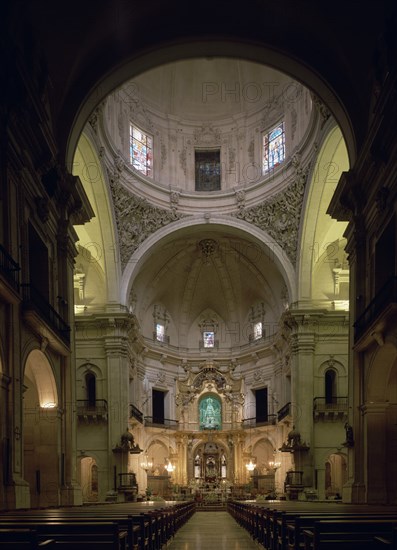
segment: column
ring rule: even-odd
[[[364,465],[364,470],[366,489],[367,503],[376,504],[383,504],[387,502],[387,455],[385,451],[386,447],[386,426],[387,428],[386,415],[388,403],[370,403],[363,406],[362,410],[364,418],[364,434],[366,441],[366,455]],[[393,461],[395,457],[389,457]]]

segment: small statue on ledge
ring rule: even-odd
[[[342,443],[343,446],[348,447],[353,447],[354,445],[353,429],[351,425],[347,422],[346,422],[344,426],[346,434],[346,439],[344,443]]]
[[[293,448],[301,446],[301,436],[299,432],[295,429],[294,425],[292,429],[288,434],[287,439],[287,446]]]
[[[122,450],[127,451],[133,454],[138,454],[142,452],[142,449],[140,449],[139,445],[135,443],[133,435],[129,432],[128,428],[128,426],[126,430],[121,436],[121,446]]]
[[[287,436],[287,442],[283,443],[282,447],[279,450],[282,452],[292,452],[300,450],[302,451],[310,449],[309,448],[306,443],[302,442],[300,433],[295,429],[294,425],[292,429]]]

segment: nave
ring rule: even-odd
[[[247,531],[237,524],[228,512],[218,511],[209,511],[205,512],[198,512],[193,515],[177,533],[168,548],[171,550],[242,550],[258,549],[258,546],[250,536]]]
[[[81,548],[85,550],[185,550],[247,550],[258,548],[269,550],[389,550],[397,550],[397,510],[395,506],[352,505],[339,502],[316,502],[280,501],[261,502],[230,500],[227,505],[227,510],[204,509],[191,501],[153,501],[138,503],[131,502],[2,512],[0,516],[0,548],[19,550],[25,549],[74,550]]]

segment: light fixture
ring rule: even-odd
[[[256,467],[255,461],[254,463],[253,460],[252,454],[251,455],[248,463],[245,464],[247,471],[252,472]],[[249,444],[250,453],[252,453],[251,435],[251,426],[250,429],[250,446]]]
[[[275,471],[281,466],[281,462],[272,460],[273,461],[269,461],[269,467]]]
[[[273,459],[268,462],[269,468],[275,472],[281,466],[281,462],[277,460],[276,461],[277,455],[277,451],[275,450],[274,449],[273,456],[274,454]]]
[[[170,459],[167,458],[166,461],[165,470],[166,468],[167,472],[172,473],[175,469],[175,465],[172,464],[170,460]]]
[[[140,464],[140,465],[146,472],[151,469],[152,469],[153,465],[153,458],[152,461],[149,460],[147,452],[146,454],[145,452],[144,459]]]

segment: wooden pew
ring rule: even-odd
[[[344,521],[348,522],[359,521],[368,521],[375,520],[379,521],[389,517],[390,521],[397,521],[397,517],[393,512],[387,513],[375,512],[367,515],[350,512],[352,513],[315,514],[317,515],[307,514],[297,515],[293,520],[288,521],[286,525],[286,544],[282,547],[288,550],[300,550],[304,548],[310,538],[309,532],[314,532],[314,527],[317,522],[326,521]]]
[[[174,535],[176,528],[183,524],[195,512],[195,505],[193,501],[177,503],[155,503],[156,507],[151,503],[125,503],[105,505],[92,505],[77,507],[37,510],[15,511],[0,516],[0,522],[5,520],[18,522],[30,520],[55,521],[93,522],[116,521],[121,529],[125,529],[128,533],[128,547],[134,550],[160,550]]]
[[[0,548],[12,550],[38,550],[40,549],[51,550],[55,547],[55,543],[54,539],[49,539],[39,542],[37,538],[37,532],[33,529],[22,529],[13,528],[9,529],[0,529]]]
[[[397,520],[397,508],[389,510],[383,506],[364,508],[357,506],[342,506],[338,503],[332,504],[326,503],[322,505],[317,503],[303,507],[302,503],[272,502],[269,509],[265,503],[240,502],[232,501],[228,504],[228,510],[238,523],[247,529],[256,540],[267,550],[302,550],[304,544],[303,529],[313,527],[315,521],[323,519],[343,519],[351,517],[359,520],[365,517],[369,519],[388,517]]]
[[[304,530],[304,550],[332,550],[337,547],[340,550],[374,550],[376,547],[375,537],[384,536],[391,537],[394,529],[397,525],[397,519],[386,519],[382,518],[372,519],[357,519],[350,518],[346,519],[324,519],[315,522],[314,527],[309,530]]]
[[[54,539],[56,542],[56,546],[62,546],[66,550],[68,543],[71,549],[74,544],[74,550],[81,544],[85,549],[90,550],[95,548],[101,549],[127,550],[127,531],[121,530],[116,522],[105,521],[85,522],[74,519],[63,521],[50,521],[36,518],[12,520],[8,521],[2,518],[0,522],[0,528],[5,529],[28,529],[36,531],[37,540],[41,542],[47,539]]]

